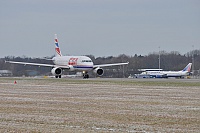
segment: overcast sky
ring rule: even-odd
[[[101,56],[117,56],[121,54],[132,55],[138,54],[147,55],[150,53],[159,51],[159,48],[168,52],[173,51],[179,51],[182,55],[192,50],[194,44],[194,49],[200,49],[200,0],[0,0],[0,40],[1,45],[0,52],[0,57],[11,56],[19,56],[38,57],[51,56],[55,54],[54,47],[54,34],[57,34],[62,53],[64,55],[87,55],[91,54],[96,57]]]

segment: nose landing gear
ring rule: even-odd
[[[83,72],[83,79],[88,79],[89,77],[89,76],[88,72],[84,71]]]

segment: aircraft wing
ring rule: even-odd
[[[41,67],[39,66],[50,67],[57,67],[66,69],[70,69],[69,66],[63,66],[59,65],[47,64],[33,63],[25,62],[21,62],[9,61],[5,61],[5,63],[17,64],[28,65],[32,65],[37,66]]]
[[[106,64],[94,65],[93,68],[102,67],[112,66],[125,65],[129,64],[129,62],[125,62],[127,63],[120,63]]]

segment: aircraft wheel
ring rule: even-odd
[[[61,75],[59,75],[59,78],[61,78]]]
[[[84,74],[83,77],[83,79],[88,79],[89,77],[89,75],[88,74]]]

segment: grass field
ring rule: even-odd
[[[91,79],[87,80],[79,79],[50,79],[18,78],[0,78],[0,132],[67,132],[143,132],[165,132],[196,133],[200,132],[200,82],[197,80],[167,80],[149,80],[99,79]],[[17,84],[13,84],[16,79]]]

